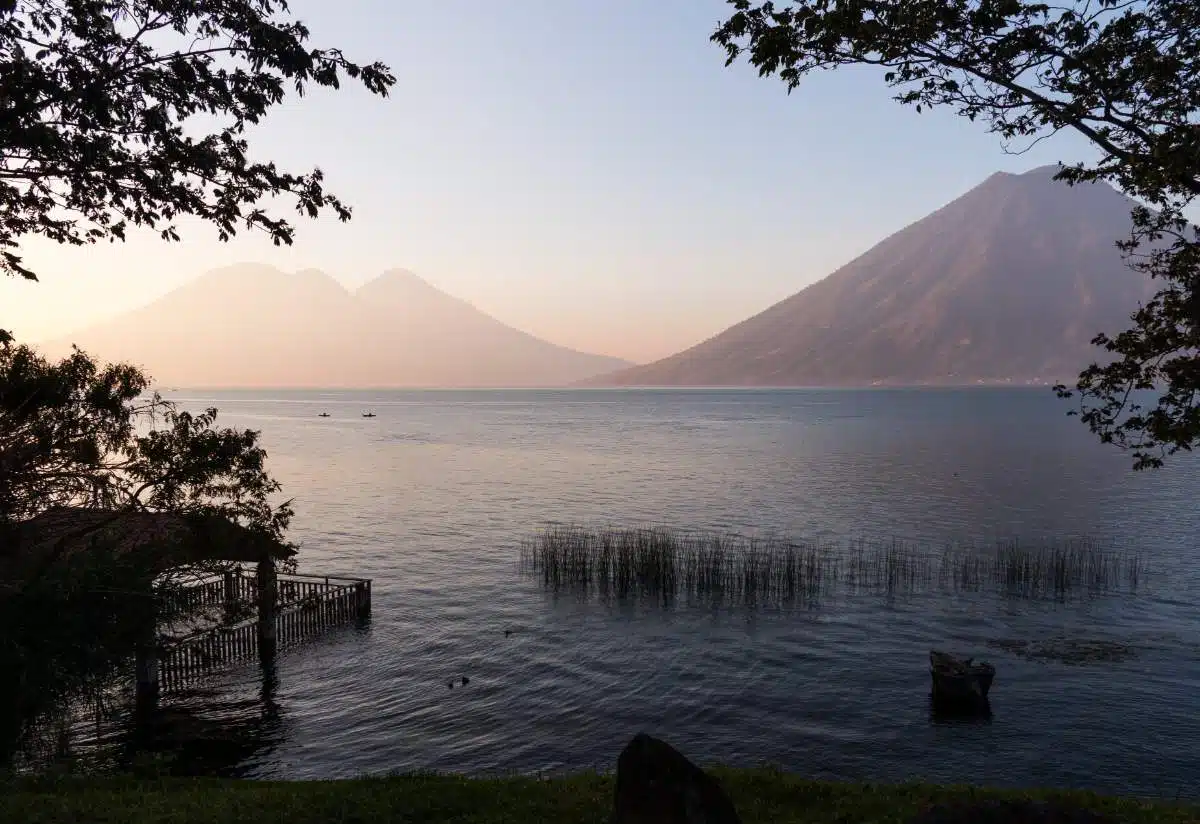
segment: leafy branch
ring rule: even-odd
[[[1101,151],[1097,162],[1062,167],[1055,178],[1070,184],[1105,180],[1138,201],[1128,239],[1113,239],[1134,269],[1163,284],[1154,297],[1131,313],[1132,328],[1113,337],[1101,332],[1093,341],[1106,356],[1083,371],[1074,387],[1054,387],[1062,398],[1078,398],[1077,414],[1102,441],[1131,451],[1134,469],[1161,467],[1167,456],[1194,448],[1200,436],[1200,232],[1183,217],[1200,193],[1200,5],[1190,0],[1077,0],[1056,5],[1025,0],[793,0],[779,3],[726,0],[734,11],[711,38],[726,51],[727,66],[744,58],[763,76],[778,76],[792,92],[809,73],[851,65],[879,66],[897,101],[917,108],[948,107],[972,121],[983,121],[1009,151],[1015,141],[1038,141],[1063,130],[1075,130]],[[1146,392],[1159,393],[1151,409],[1141,400]]]
[[[355,64],[336,48],[310,48],[310,30],[290,16],[287,0],[5,0],[0,3],[0,272],[36,280],[17,252],[20,238],[36,234],[70,246],[125,239],[129,226],[149,227],[166,240],[180,240],[177,219],[191,214],[215,226],[219,239],[229,240],[241,229],[264,231],[277,245],[293,243],[293,224],[257,205],[264,199],[281,196],[291,199],[297,214],[312,218],[329,209],[342,221],[351,218],[351,208],[325,189],[321,169],[296,174],[251,158],[246,133],[291,91],[301,96],[314,87],[339,88],[345,79],[357,81],[372,95],[386,96],[395,79],[385,64]]]

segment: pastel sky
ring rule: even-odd
[[[1006,154],[998,138],[947,111],[919,114],[894,102],[876,70],[849,70],[813,77],[790,96],[778,80],[762,80],[746,65],[729,68],[709,36],[728,11],[723,0],[465,0],[296,0],[292,7],[314,32],[314,43],[339,46],[354,60],[388,62],[399,79],[390,99],[378,100],[357,89],[290,99],[253,135],[254,150],[298,171],[319,165],[332,189],[355,207],[353,222],[301,220],[296,245],[279,250],[257,236],[222,244],[208,227],[186,223],[184,242],[170,245],[147,233],[120,244],[73,249],[31,240],[23,248],[41,283],[0,280],[0,323],[27,341],[54,337],[152,300],[213,267],[256,260],[291,269],[319,267],[353,289],[388,268],[403,267],[519,329],[577,348],[646,362],[685,348],[793,293],[992,174],[1087,157],[1084,141],[1063,135],[1021,156]]]

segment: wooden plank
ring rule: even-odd
[[[180,640],[176,645],[164,650],[159,659],[158,678],[160,692],[177,691],[193,681],[230,664],[257,657],[259,650],[257,620],[259,587],[257,577],[243,570],[237,570],[196,584],[171,596],[181,609],[229,608],[249,604],[251,612],[249,618],[232,627],[222,626]],[[369,579],[295,575],[277,575],[278,599],[273,622],[280,646],[295,646],[332,628],[367,616],[370,611],[371,583]]]

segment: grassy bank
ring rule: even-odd
[[[122,824],[230,824],[237,822],[282,822],[288,824],[372,824],[436,822],[602,824],[610,815],[613,786],[611,776],[584,775],[540,781],[528,778],[474,779],[446,776],[414,776],[326,782],[263,782],[208,779],[65,779],[0,787],[0,823],[5,824],[46,824],[62,822],[118,822]],[[713,773],[723,782],[746,824],[901,822],[928,804],[966,798],[1057,798],[1132,822],[1200,822],[1200,806],[1117,798],[1077,792],[1022,792],[913,785],[893,786],[813,782],[769,770],[717,770]]]

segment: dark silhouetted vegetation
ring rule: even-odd
[[[1161,290],[1143,306],[1131,307],[1133,327],[1117,335],[1100,334],[1093,340],[1110,358],[1083,371],[1074,388],[1056,387],[1061,397],[1079,396],[1079,416],[1102,441],[1132,450],[1134,469],[1160,467],[1165,457],[1200,442],[1200,234],[1184,215],[1200,194],[1200,6],[1193,0],[1073,0],[1055,5],[1026,0],[949,3],[944,0],[859,0],[851,4],[821,0],[727,0],[734,12],[712,35],[732,63],[743,57],[764,76],[777,75],[791,91],[810,73],[850,65],[881,67],[882,82],[897,90],[896,100],[917,109],[947,106],[973,121],[981,120],[1009,146],[1024,140],[1030,145],[1065,129],[1083,136],[1098,150],[1098,160],[1063,168],[1057,178],[1072,183],[1107,180],[1138,201],[1130,238],[1115,238],[1135,269],[1161,281]],[[1143,409],[1135,390],[1160,390],[1155,406]]]
[[[80,507],[103,510],[158,511],[220,516],[255,529],[266,537],[280,542],[292,515],[290,505],[271,502],[281,487],[265,470],[266,455],[256,431],[216,428],[217,409],[193,415],[154,394],[147,394],[148,378],[137,368],[126,364],[102,365],[78,349],[61,361],[51,362],[27,346],[0,345],[0,523],[26,520],[57,507]]]
[[[351,209],[325,189],[321,170],[298,174],[281,170],[267,158],[253,158],[246,132],[288,96],[356,80],[371,94],[385,96],[395,81],[386,65],[353,63],[337,48],[313,48],[307,28],[292,16],[287,0],[0,0],[0,273],[36,280],[17,252],[23,239],[37,235],[68,246],[122,240],[133,226],[157,231],[164,240],[179,240],[181,219],[197,217],[226,241],[242,229],[265,231],[277,245],[292,243],[293,225],[259,204],[280,197],[307,218],[331,211],[346,221]],[[189,575],[215,572],[224,565],[202,547],[239,542],[291,552],[283,537],[292,509],[271,499],[280,489],[266,469],[257,432],[217,428],[215,408],[193,415],[146,393],[148,380],[131,365],[100,366],[80,351],[53,365],[0,329],[0,706],[0,749],[8,747],[37,713],[97,684],[131,653],[145,627],[181,616],[168,614],[183,559]]]
[[[385,95],[395,79],[385,65],[352,63],[338,48],[312,48],[307,27],[293,17],[285,0],[9,0],[0,3],[0,272],[35,279],[16,251],[21,236],[36,235],[73,245],[124,239],[130,226],[148,227],[167,240],[179,240],[178,219],[192,216],[214,225],[223,241],[242,228],[265,230],[276,244],[291,244],[293,226],[257,205],[265,199],[281,196],[294,202],[298,214],[313,217],[328,209],[345,221],[351,209],[325,190],[321,170],[300,174],[285,172],[268,160],[252,157],[245,133],[291,92],[301,95],[315,87],[338,88],[346,78],[357,80],[372,94]]]
[[[834,594],[875,593],[886,595],[909,595],[924,592],[997,592],[1011,597],[1065,599],[1074,596],[1137,591],[1146,571],[1139,555],[1104,551],[1086,541],[1034,547],[1006,541],[989,551],[967,546],[932,547],[904,541],[876,542],[857,540],[841,544],[752,538],[716,533],[686,532],[662,528],[592,529],[569,525],[548,527],[526,542],[522,550],[523,567],[551,589],[595,594],[603,598],[646,598],[672,602],[678,599],[745,605],[800,605]]]
[[[0,754],[19,743],[25,725],[72,695],[97,689],[116,667],[129,658],[146,626],[184,618],[172,594],[199,576],[223,570],[228,564],[206,548],[242,540],[256,552],[264,546],[286,558],[294,551],[283,538],[292,513],[289,503],[273,501],[281,488],[267,471],[258,432],[216,428],[216,409],[195,416],[145,392],[148,381],[140,371],[128,365],[101,366],[80,351],[59,362],[49,362],[26,347],[0,343],[0,728]]]

